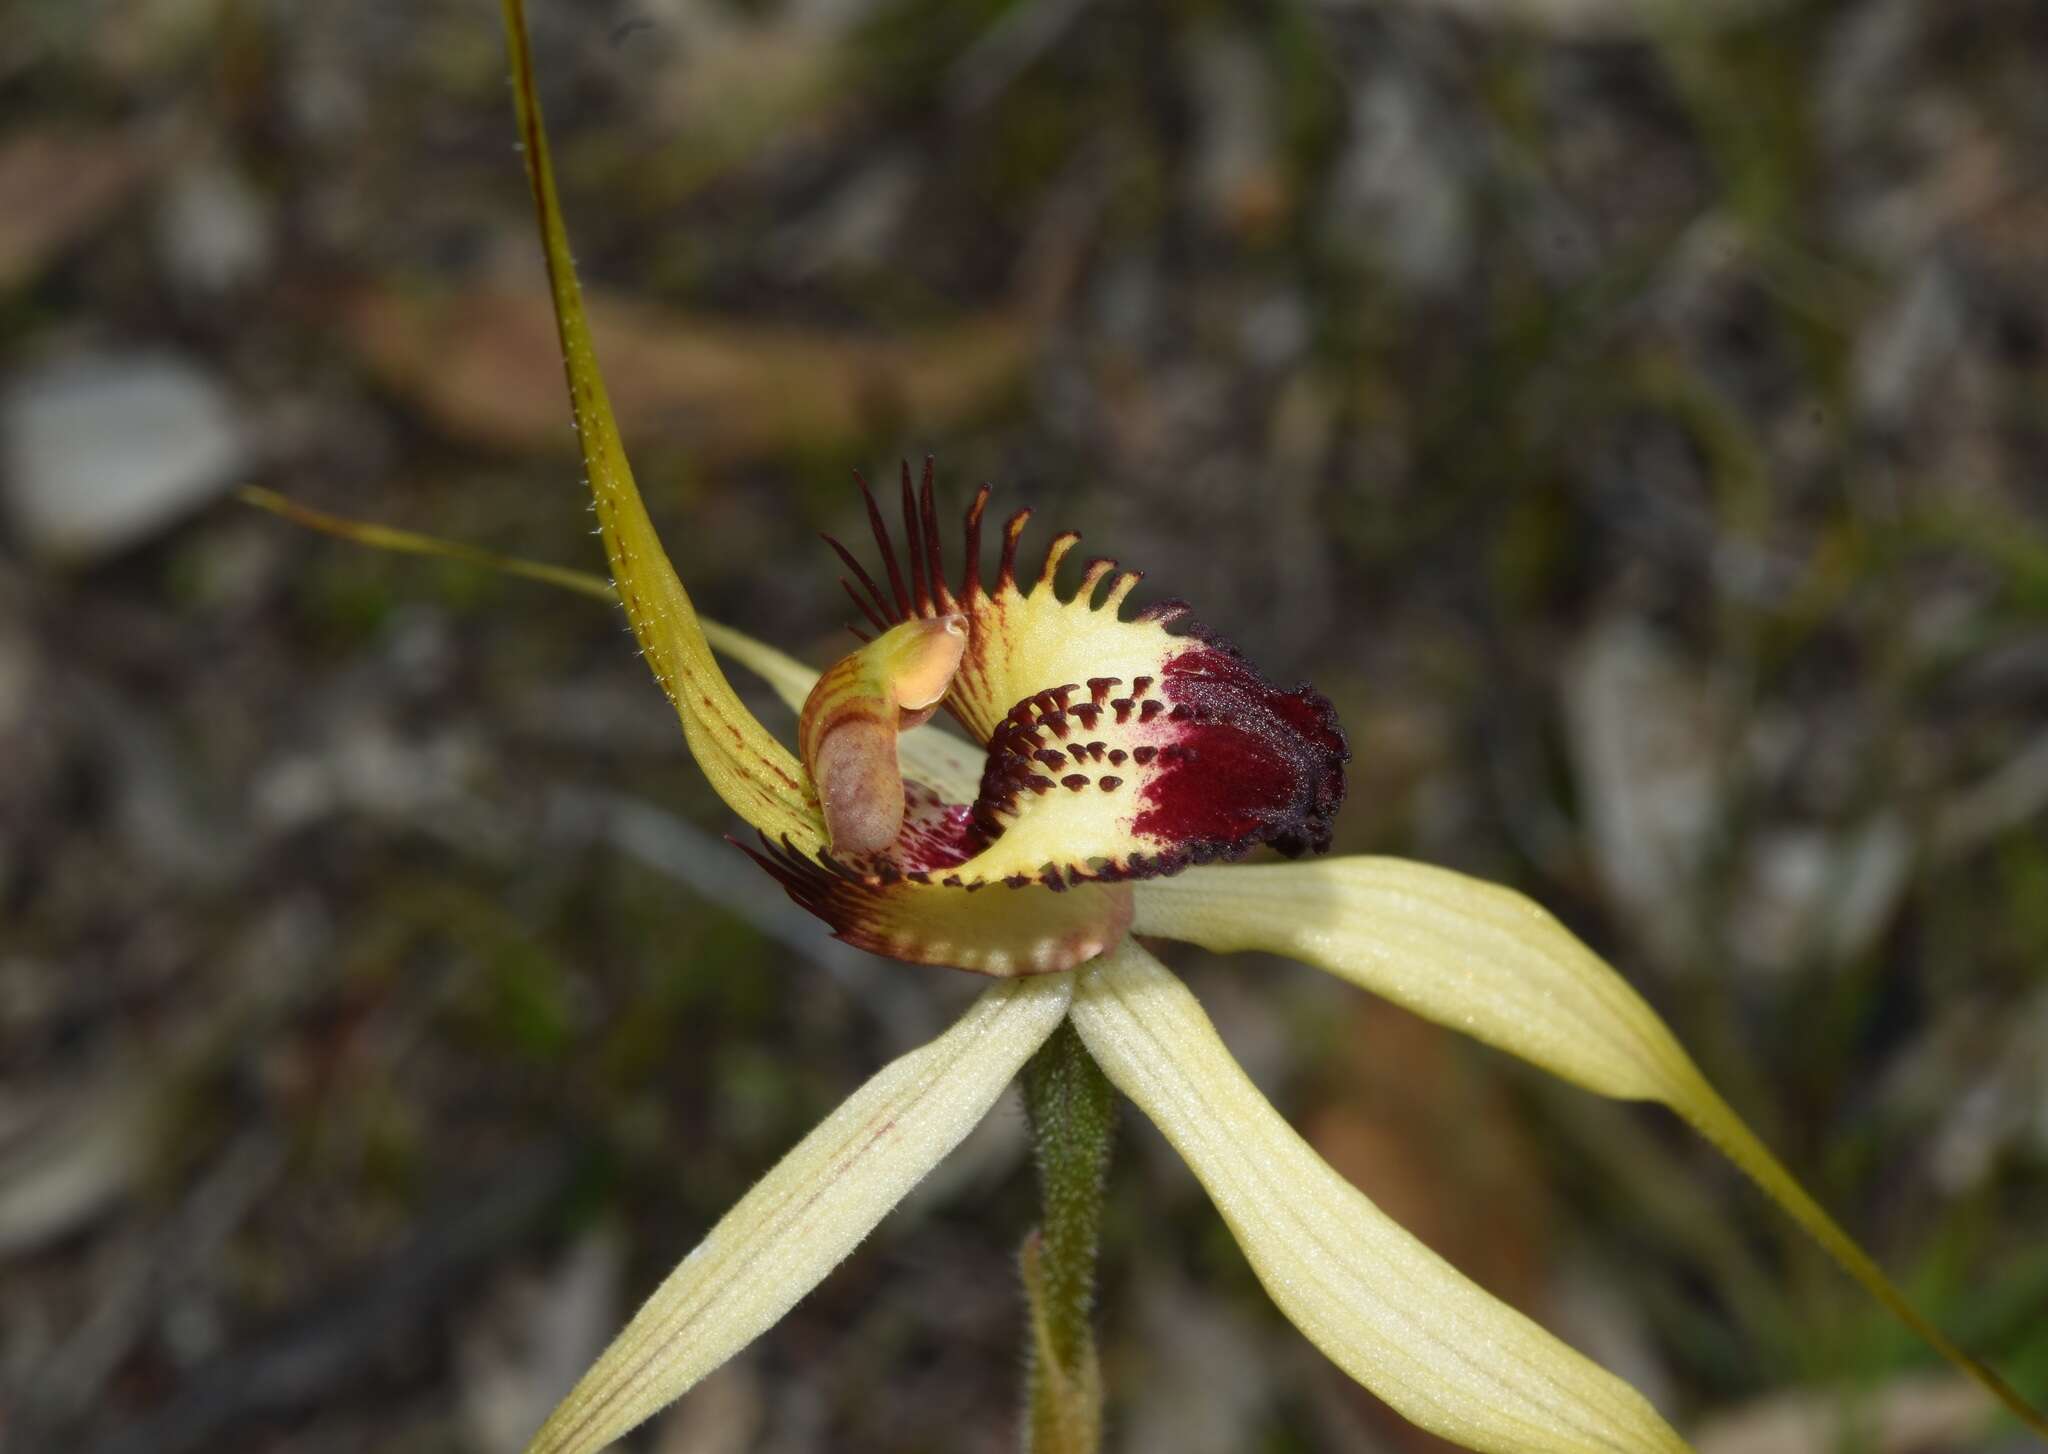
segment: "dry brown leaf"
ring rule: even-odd
[[[636,445],[669,442],[685,445],[699,458],[723,460],[846,443],[896,419],[912,419],[929,431],[987,404],[1016,378],[1029,356],[1035,331],[1021,316],[998,312],[927,330],[868,338],[784,326],[740,324],[592,292],[588,307],[622,433]],[[335,295],[334,318],[363,363],[388,387],[453,435],[491,447],[572,452],[574,441],[563,404],[559,347],[545,294],[490,287],[459,293],[407,293],[391,285],[363,284]]]
[[[77,130],[51,127],[20,131],[0,141],[0,291],[26,283],[70,244],[112,212],[145,174],[146,149],[127,132]]]

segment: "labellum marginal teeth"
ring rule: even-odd
[[[1068,862],[1067,879],[1145,877],[1174,871],[1186,864],[1240,856],[1263,843],[1289,855],[1328,849],[1331,823],[1343,794],[1344,740],[1328,703],[1307,688],[1285,693],[1269,685],[1232,648],[1212,639],[1181,636],[1158,664],[1158,675],[1096,677],[1026,698],[994,730],[972,820],[989,846],[962,869],[987,873],[996,862]],[[1085,868],[1070,861],[1083,846],[1094,849]]]
[[[1064,887],[1171,873],[1190,863],[1238,857],[1263,844],[1290,855],[1327,849],[1349,750],[1330,703],[1306,686],[1284,692],[1268,682],[1227,643],[1193,623],[1181,602],[1162,603],[1126,620],[1121,609],[1140,576],[1104,558],[1087,562],[1078,590],[1062,599],[1054,575],[1080,538],[1069,531],[1054,538],[1036,578],[1020,584],[1016,563],[1028,510],[1006,522],[997,577],[984,586],[979,559],[981,524],[991,491],[983,486],[966,512],[966,556],[957,587],[947,578],[928,459],[921,488],[913,488],[907,463],[902,478],[904,541],[900,552],[864,479],[861,487],[880,556],[879,578],[838,542],[830,542],[850,573],[845,587],[878,631],[877,647],[917,623],[962,623],[966,637],[942,703],[988,753],[976,800],[965,805],[920,804],[916,790],[887,854],[861,865],[861,845],[879,842],[885,812],[832,834],[836,856],[875,886],[894,876],[912,884]],[[879,762],[881,734],[849,739],[847,761]],[[819,761],[806,728],[804,759]]]

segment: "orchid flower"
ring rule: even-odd
[[[503,0],[524,151],[549,272],[573,410],[613,582],[519,562],[513,568],[618,600],[709,784],[760,837],[754,858],[841,940],[912,965],[952,966],[994,981],[951,1030],[884,1068],[766,1174],[661,1284],[539,1431],[532,1454],[589,1454],[618,1439],[738,1352],[807,1295],[972,1128],[1037,1052],[1064,1035],[1156,1124],[1208,1192],[1274,1303],[1336,1364],[1413,1423],[1482,1451],[1681,1451],[1686,1443],[1636,1391],[1466,1279],[1333,1171],[1252,1085],[1189,991],[1137,936],[1293,956],[1606,1097],[1662,1102],[1704,1134],[1897,1316],[2040,1431],[2048,1422],[1920,1316],[1716,1093],[1659,1018],[1620,976],[1543,909],[1516,892],[1418,863],[1369,856],[1236,865],[1256,848],[1296,858],[1325,853],[1344,788],[1345,740],[1329,702],[1309,688],[1279,689],[1177,603],[1126,613],[1138,573],[1092,559],[1072,593],[1054,579],[1079,537],[1056,534],[1035,574],[1021,566],[1027,510],[1008,517],[993,580],[980,574],[986,487],[968,505],[958,575],[946,565],[930,464],[917,488],[904,470],[900,543],[864,484],[875,564],[834,543],[872,638],[823,674],[698,614],[650,525],[617,432],[572,267],[537,98],[521,0]],[[714,651],[758,674],[797,714],[795,753],[743,706]],[[338,526],[402,549],[461,550],[396,532]],[[966,739],[928,724],[943,709]]]

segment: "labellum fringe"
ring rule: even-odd
[[[905,464],[902,479],[904,547],[900,552],[865,481],[860,482],[886,585],[837,540],[829,541],[850,573],[841,582],[884,642],[908,623],[963,620],[967,639],[943,705],[987,753],[975,799],[919,813],[915,790],[905,824],[915,837],[866,872],[873,885],[904,879],[962,889],[987,884],[1054,889],[1160,876],[1269,845],[1290,856],[1327,849],[1349,750],[1330,703],[1308,687],[1274,688],[1226,642],[1193,621],[1184,603],[1164,602],[1125,619],[1121,608],[1141,577],[1104,558],[1089,561],[1076,592],[1062,598],[1055,575],[1080,536],[1057,534],[1036,577],[1020,585],[1017,554],[1030,510],[1009,518],[994,583],[982,582],[979,541],[990,489],[979,490],[965,516],[965,559],[957,591],[949,581],[938,531],[930,461],[917,489]]]

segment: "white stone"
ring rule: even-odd
[[[226,391],[196,365],[172,353],[79,355],[45,365],[10,383],[0,398],[0,460],[8,518],[18,542],[30,553],[47,559],[86,560],[109,555],[139,542],[226,489],[248,462],[249,441]]]

